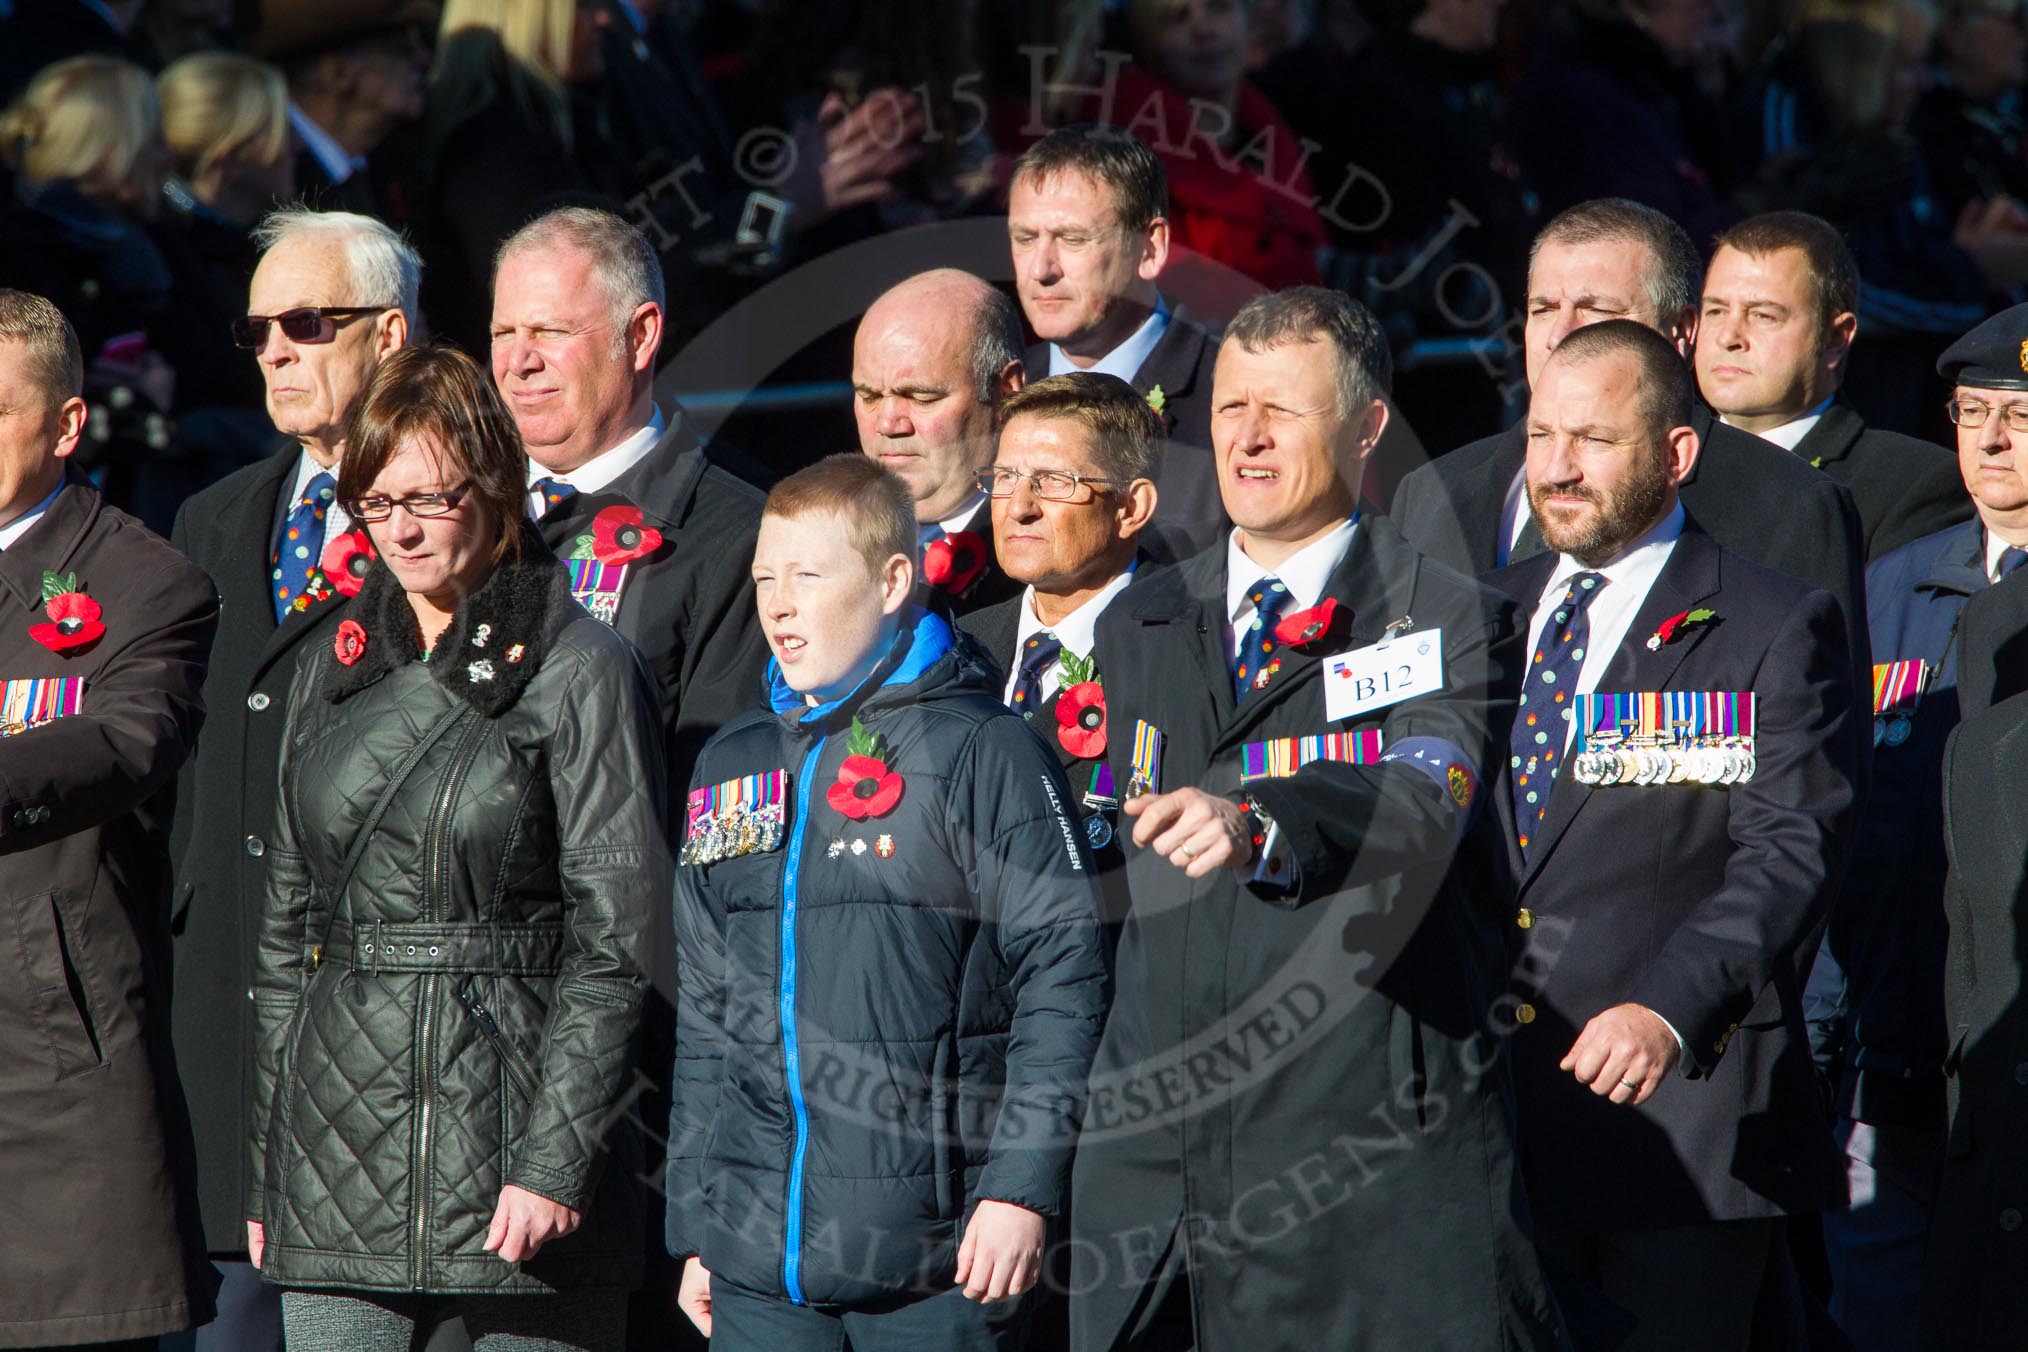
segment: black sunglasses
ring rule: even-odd
[[[273,316],[249,315],[231,320],[232,339],[237,347],[258,350],[265,346],[270,323],[278,324],[286,338],[293,342],[309,344],[329,343],[335,338],[340,322],[362,316],[381,313],[393,307],[308,307],[293,309]]]

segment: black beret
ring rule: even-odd
[[[1955,385],[2002,390],[2028,390],[2028,302],[2014,306],[1980,323],[1950,346],[1937,361],[1938,374]]]

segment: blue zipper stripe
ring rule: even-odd
[[[789,1174],[783,1270],[785,1289],[792,1304],[805,1305],[800,1275],[803,1210],[803,1179],[809,1131],[808,1111],[800,1081],[799,1056],[795,1022],[795,997],[797,966],[795,935],[800,863],[807,828],[812,780],[828,738],[820,738],[805,760],[798,774],[796,820],[786,857],[781,924],[781,973],[778,1015],[784,1051],[785,1078],[796,1122],[796,1138]]]

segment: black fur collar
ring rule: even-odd
[[[458,608],[450,625],[438,639],[429,662],[430,674],[446,691],[491,718],[513,707],[575,605],[565,567],[524,523],[520,558],[504,561]],[[325,655],[324,695],[337,703],[422,655],[420,631],[406,595],[385,562],[376,559],[347,610],[347,624],[356,623],[365,631],[364,650],[351,666],[338,661],[335,649]]]

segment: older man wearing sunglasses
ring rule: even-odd
[[[233,323],[233,338],[258,364],[266,389],[266,411],[285,441],[278,451],[190,498],[175,521],[174,542],[212,575],[223,610],[203,691],[208,714],[199,751],[184,768],[174,824],[176,961],[173,1029],[199,1153],[200,1197],[208,1248],[226,1278],[219,1320],[199,1333],[200,1349],[275,1348],[280,1342],[279,1302],[246,1262],[242,1156],[252,1007],[247,997],[255,925],[265,887],[265,853],[274,823],[277,770],[289,680],[300,645],[327,643],[371,553],[334,494],[347,420],[380,362],[407,343],[416,306],[421,262],[391,228],[365,215],[290,208],[273,213],[260,228],[263,254],[252,281],[246,316]]]

